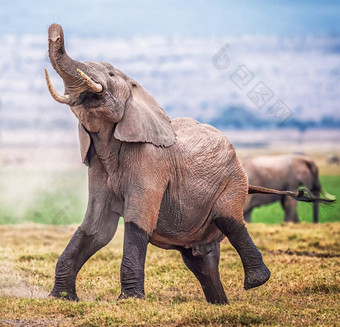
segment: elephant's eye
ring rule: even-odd
[[[109,72],[110,77],[111,76],[114,76],[114,73],[113,72]]]

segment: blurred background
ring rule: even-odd
[[[213,125],[223,131],[235,146],[240,160],[251,155],[304,153],[316,161],[320,170],[322,183],[330,193],[340,196],[340,113],[339,109],[340,51],[340,3],[336,1],[233,1],[127,0],[32,1],[13,0],[0,2],[0,224],[30,221],[42,223],[65,224],[81,222],[86,209],[87,195],[87,168],[81,165],[77,132],[77,121],[67,106],[55,102],[48,93],[44,78],[44,68],[48,67],[54,87],[62,94],[63,82],[50,66],[47,51],[47,29],[51,23],[60,23],[64,29],[66,49],[71,57],[80,61],[107,61],[139,82],[155,97],[171,118],[188,116]],[[275,223],[283,221],[283,214],[279,204],[255,210],[252,221]],[[320,221],[340,221],[340,206],[321,211]],[[312,209],[307,205],[299,204],[300,220],[312,221]]]

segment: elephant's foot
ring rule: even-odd
[[[126,292],[122,292],[119,296],[117,300],[118,301],[129,298],[133,297],[136,298],[140,298],[138,299],[144,298],[145,294],[144,292],[130,291]]]
[[[53,289],[51,293],[47,296],[50,298],[63,299],[71,301],[79,301],[79,299],[76,293],[77,292],[71,291],[72,292],[62,291],[58,291]]]
[[[264,263],[262,263],[262,264],[259,268],[247,269],[245,273],[244,287],[247,291],[248,290],[252,288],[257,287],[267,282],[271,275],[270,271]]]
[[[225,305],[229,304],[229,302],[225,295],[224,297],[213,299],[211,299],[207,298],[207,302],[212,303],[210,304],[221,305]]]

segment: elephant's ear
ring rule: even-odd
[[[91,144],[91,138],[89,134],[82,124],[80,122],[78,125],[79,140],[80,144],[80,148],[82,163],[83,163],[87,166],[89,166],[88,154]]]
[[[133,84],[130,97],[126,103],[125,110],[122,120],[117,125],[114,134],[115,137],[120,140],[126,142],[146,142],[154,144],[155,146],[168,147],[175,143],[175,133],[171,125],[171,121],[164,111],[153,97],[152,95],[139,85]]]

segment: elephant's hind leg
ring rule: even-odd
[[[264,263],[260,252],[253,242],[245,226],[243,215],[243,209],[245,204],[247,193],[247,184],[244,180],[243,183],[239,182],[229,186],[216,202],[214,210],[214,221],[216,225],[229,240],[232,245],[237,251],[241,259],[245,271],[244,288],[247,290],[264,284],[270,277],[270,272]]]
[[[244,288],[247,290],[264,284],[270,277],[270,272],[264,263],[260,252],[255,245],[252,240],[244,224],[238,222],[233,218],[226,218],[216,218],[215,223],[220,230],[227,236],[230,242],[239,254],[245,271]]]
[[[182,255],[183,260],[186,265],[194,274],[199,281],[201,285],[205,295],[207,301],[211,303],[218,304],[227,304],[229,303],[224,291],[220,278],[218,269],[220,254],[220,244],[216,243],[212,251],[202,256],[194,256],[192,253],[192,249],[181,248],[179,249]]]

